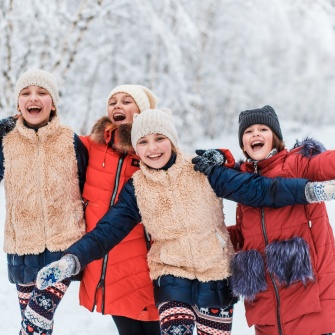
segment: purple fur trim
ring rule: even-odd
[[[301,141],[302,142],[296,141],[294,148],[301,147],[300,152],[301,155],[305,157],[312,157],[316,155],[325,151],[326,151],[326,149],[323,145],[323,144],[318,141],[317,141],[312,138],[306,137],[306,138]]]
[[[232,271],[231,284],[233,295],[237,296],[241,295],[245,300],[252,301],[257,293],[266,290],[267,284],[265,278],[265,269],[263,257],[261,255],[257,250],[241,251],[235,255],[232,261]]]
[[[281,284],[289,286],[293,283],[299,281],[306,285],[308,281],[313,281],[314,277],[310,257],[308,244],[300,237],[296,237],[289,240],[273,242],[267,246],[265,251],[268,271],[276,276]]]

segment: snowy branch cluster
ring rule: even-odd
[[[255,108],[270,104],[276,109],[280,118],[319,125],[335,121],[335,77],[334,73],[335,55],[335,0],[303,0],[299,1],[283,0],[211,0],[112,0],[52,0],[48,1],[32,0],[0,0],[0,117],[16,114],[13,98],[14,86],[19,75],[30,68],[41,68],[54,73],[59,82],[61,96],[60,103],[60,114],[63,122],[71,126],[79,133],[88,133],[94,121],[105,113],[107,95],[114,86],[125,83],[142,84],[152,89],[161,100],[161,105],[171,108],[176,116],[182,141],[189,143],[203,135],[214,138],[237,127],[238,114],[241,110]]]

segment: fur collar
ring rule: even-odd
[[[103,116],[97,121],[93,127],[90,135],[92,140],[93,141],[99,144],[110,145],[113,149],[122,154],[126,153],[130,153],[134,154],[134,150],[131,144],[131,132],[132,124],[123,124],[118,126],[114,125],[111,121],[107,116]]]
[[[326,151],[326,149],[323,145],[323,144],[318,141],[312,138],[307,137],[300,142],[297,140],[292,150],[298,148],[299,148],[299,153],[304,157],[312,157],[325,151]]]

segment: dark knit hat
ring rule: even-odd
[[[239,129],[238,134],[239,138],[239,142],[241,149],[243,146],[242,137],[245,130],[249,127],[254,124],[263,124],[269,127],[277,136],[281,141],[283,138],[278,118],[274,109],[271,106],[267,105],[263,107],[256,109],[242,111],[239,116]]]

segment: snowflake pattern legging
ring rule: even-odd
[[[70,280],[64,280],[51,286],[44,290],[39,290],[35,285],[25,286],[16,284],[22,318],[21,327],[19,335],[31,335],[36,334],[51,335],[53,330],[53,319],[55,311],[68,288],[70,284]]]
[[[196,325],[197,333],[199,335],[230,335],[231,333],[233,313],[233,305],[222,308],[200,308],[183,303],[174,301],[171,301],[160,304],[159,309],[161,332],[162,335],[192,335]]]

